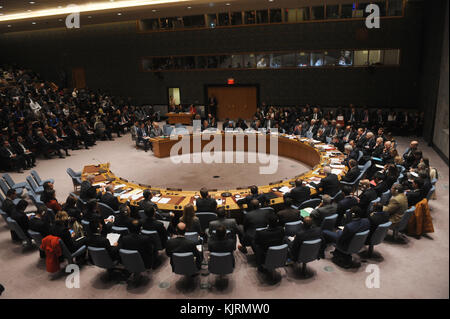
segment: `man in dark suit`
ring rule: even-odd
[[[342,189],[343,193],[345,197],[337,203],[337,210],[338,216],[337,225],[342,225],[347,210],[352,208],[353,207],[358,205],[359,201],[358,197],[355,196],[351,194],[352,190],[351,186],[345,185]]]
[[[16,200],[17,193],[16,195],[16,190],[11,188],[7,191],[5,200],[3,202],[1,208],[7,215],[9,217],[11,217],[12,212],[16,209],[16,205],[14,203],[15,198]]]
[[[33,231],[38,232],[44,237],[48,236],[50,233],[50,226],[49,221],[43,218],[44,214],[48,211],[45,205],[38,205],[37,210],[35,214],[29,221],[29,229]]]
[[[246,246],[250,246],[253,245],[256,231],[257,228],[262,228],[267,226],[268,220],[268,215],[274,214],[272,212],[259,208],[259,203],[257,199],[253,199],[249,204],[248,211],[244,216],[243,225],[244,229],[244,233],[241,252],[246,253]]]
[[[266,195],[264,194],[259,194],[258,191],[258,187],[254,185],[250,187],[251,194],[242,199],[237,200],[237,204],[241,207],[245,204],[249,205],[249,204],[253,199],[257,199],[258,201],[261,205],[265,205],[269,203],[269,201]]]
[[[199,270],[201,269],[201,265],[203,258],[202,254],[197,248],[195,242],[185,238],[184,236],[186,231],[186,224],[179,222],[176,227],[176,235],[172,238],[167,241],[166,246],[166,252],[167,256],[171,258],[170,262],[173,268],[172,255],[174,253],[181,253],[192,252],[195,258],[196,265]]]
[[[56,152],[60,158],[64,158],[63,154],[61,153],[61,149],[58,145],[53,142],[48,140],[40,129],[37,133],[37,137],[36,139],[38,143],[39,147],[46,158],[50,157],[49,153],[52,152]]]
[[[163,223],[159,221],[155,218],[155,208],[152,206],[146,206],[144,210],[144,213],[146,217],[145,219],[142,223],[142,228],[146,230],[155,231],[157,231],[160,239],[161,245],[164,249],[166,247],[166,243],[168,238],[168,234],[166,228],[165,228]]]
[[[342,177],[341,181],[348,182],[353,182],[357,179],[360,174],[360,170],[355,159],[350,159],[348,163],[350,168],[344,177]]]
[[[215,230],[215,235],[208,242],[208,250],[211,252],[224,253],[229,252],[232,254],[233,258],[233,267],[234,265],[234,257],[233,253],[236,247],[236,243],[231,238],[227,237],[226,233],[227,231],[226,227],[223,225],[219,225]]]
[[[366,244],[369,244],[370,242],[371,237],[375,231],[378,226],[378,225],[386,223],[389,221],[389,215],[388,213],[383,211],[383,205],[380,203],[376,203],[373,207],[373,208],[368,217],[370,224],[370,232],[368,238],[367,236]]]
[[[105,189],[106,192],[101,196],[100,202],[103,203],[107,205],[115,211],[117,211],[119,208],[119,202],[117,198],[117,197],[114,196],[114,186],[112,185],[108,185]]]
[[[95,182],[95,176],[93,175],[89,175],[86,180],[81,183],[80,190],[80,198],[85,201],[87,201],[91,199],[97,198],[102,195],[101,194],[101,193],[97,194],[97,189],[100,189],[100,186],[95,186],[91,185]]]
[[[147,189],[143,191],[143,195],[144,199],[143,200],[139,202],[138,210],[142,210],[145,211],[146,207],[150,206],[154,208],[156,217],[161,218],[167,220],[169,220],[176,215],[172,212],[167,213],[159,211],[157,206],[158,205],[153,202],[152,201],[153,196],[151,190]]]
[[[338,178],[337,175],[331,173],[331,167],[329,166],[324,166],[323,170],[326,177],[321,179],[321,180],[319,184],[310,183],[318,190],[318,193],[333,196],[340,190],[341,186]],[[322,189],[321,191],[319,190]]]
[[[303,219],[303,226],[301,230],[297,232],[293,241],[288,243],[289,247],[290,257],[294,262],[297,262],[300,251],[301,246],[304,241],[316,240],[317,239],[322,239],[322,246],[324,242],[322,235],[322,231],[320,227],[314,227],[312,218],[308,216]]]
[[[413,189],[406,192],[405,192],[408,202],[408,207],[413,206],[414,206],[424,198],[425,198],[424,194],[423,194],[422,190],[424,186],[424,181],[419,177],[417,177],[413,179],[413,181],[412,185]]]
[[[11,214],[11,218],[16,221],[19,226],[22,230],[25,235],[28,236],[29,222],[28,216],[25,213],[25,209],[26,209],[28,205],[28,201],[21,199],[16,206],[16,209],[13,210]]]
[[[332,198],[328,195],[323,195],[322,197],[322,201],[318,207],[311,212],[310,216],[313,220],[315,226],[320,227],[322,223],[324,218],[332,215],[337,213],[338,204],[337,206],[337,204],[333,202]]]
[[[201,198],[197,198],[196,200],[196,204],[197,212],[215,212],[217,207],[217,203],[216,200],[210,197],[206,188],[202,188],[200,191]]]
[[[12,146],[15,151],[19,156],[23,156],[26,166],[30,168],[35,167],[35,163],[36,159],[35,154],[28,149],[26,147],[23,143],[23,139],[21,136],[17,136],[16,140],[17,141],[13,142]]]
[[[328,230],[324,230],[323,233],[326,242],[335,242],[337,248],[331,253],[334,255],[332,261],[337,264],[343,267],[348,268],[353,267],[352,261],[352,257],[339,250],[347,250],[352,238],[356,233],[368,230],[370,229],[370,221],[366,218],[361,218],[362,214],[362,210],[356,206],[351,209],[352,221],[346,224],[343,230],[340,230],[336,232]]]
[[[3,162],[8,165],[12,168],[17,170],[18,173],[23,173],[22,169],[27,169],[26,164],[24,158],[20,155],[15,152],[6,139],[3,143],[3,145],[0,149],[0,158],[1,156]]]
[[[377,194],[375,189],[370,186],[370,182],[367,180],[362,180],[360,183],[360,187],[364,188],[362,193],[359,197],[359,202],[358,207],[362,210],[362,214],[361,217],[367,217],[368,213],[367,211],[369,207],[371,201],[375,200],[377,198]]]
[[[119,260],[119,252],[118,243],[115,244],[115,246],[111,246],[110,242],[105,236],[101,235],[104,234],[103,228],[103,224],[99,218],[95,218],[89,223],[89,227],[90,231],[87,237],[86,245],[92,247],[101,248],[105,248],[108,254],[112,260]]]
[[[156,262],[157,258],[157,251],[154,246],[150,237],[138,233],[140,232],[141,226],[140,222],[134,218],[128,227],[130,233],[119,238],[118,245],[119,249],[137,250],[141,256],[146,269],[152,268],[156,268],[158,264]]]
[[[233,218],[226,218],[226,212],[224,207],[219,207],[217,210],[218,219],[214,220],[209,223],[209,234],[211,238],[215,236],[213,231],[217,229],[220,226],[225,226],[226,230],[230,231],[230,235],[226,237],[232,238],[236,244],[236,234],[238,237],[240,242],[243,243],[243,232],[240,226],[238,226],[236,220]],[[241,247],[241,245],[238,246]]]
[[[292,199],[288,197],[284,199],[284,209],[277,212],[277,215],[279,220],[280,226],[284,226],[286,223],[300,220],[300,217],[299,210],[295,209],[291,207],[292,203]]]
[[[292,199],[292,204],[298,206],[305,201],[310,199],[310,189],[306,184],[306,183],[299,179],[298,178],[295,182],[295,186],[290,192],[285,194],[284,197],[286,202],[287,197],[288,198]]]
[[[262,266],[264,263],[267,250],[272,246],[276,246],[280,245],[284,243],[284,229],[278,225],[278,219],[276,215],[270,214],[267,219],[268,221],[268,225],[267,229],[261,230],[256,232],[255,236],[253,249],[256,255],[256,260],[259,272],[266,272]]]
[[[134,219],[130,217],[130,209],[128,205],[126,204],[122,204],[119,208],[119,213],[115,215],[114,226],[119,227],[125,227],[130,228],[132,223]],[[109,216],[101,216],[105,218]]]

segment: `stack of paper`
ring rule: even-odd
[[[154,203],[156,203],[162,198],[160,197],[152,197],[151,201]]]
[[[172,199],[170,198],[161,198],[158,203],[161,204],[166,204]]]
[[[124,184],[119,184],[121,185],[116,185],[114,188],[114,190],[124,187],[126,187],[126,185]]]
[[[279,191],[284,194],[290,192],[291,188],[287,187],[288,186],[284,186],[280,188]]]
[[[120,237],[120,234],[114,233],[108,233],[107,235],[107,239],[108,239],[112,247],[113,246],[118,242],[118,241]]]
[[[342,173],[342,169],[332,169],[331,172],[332,174],[339,175]]]
[[[223,204],[223,200],[221,199],[216,199],[217,205],[222,205]]]

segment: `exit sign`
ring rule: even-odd
[[[234,78],[228,78],[227,83],[229,85],[234,85],[235,83],[235,82]]]

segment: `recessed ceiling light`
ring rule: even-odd
[[[230,6],[231,4],[230,3],[226,3],[226,6]]]
[[[35,4],[35,2],[33,1],[28,2],[31,4]]]
[[[156,12],[158,10],[154,9],[153,8],[152,12]]]
[[[189,6],[188,5],[187,9],[191,9],[193,7]]]
[[[93,16],[88,16],[89,19],[93,18],[91,17]]]
[[[119,16],[123,14],[119,12],[119,13],[116,14],[119,15]]]
[[[32,22],[33,25],[37,24],[35,23],[37,22]]]
[[[8,25],[9,28],[13,26],[12,25]]]

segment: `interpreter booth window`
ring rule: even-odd
[[[221,26],[226,26],[230,25],[229,13],[227,12],[225,13],[219,13],[218,16],[218,25]]]
[[[233,55],[231,56],[232,62],[232,67],[235,68],[242,68],[243,63],[242,59],[242,55]]]
[[[382,50],[370,50],[369,53],[369,65],[373,65],[376,64],[378,65],[383,63],[383,59],[384,51]]]
[[[215,28],[217,25],[217,18],[216,14],[207,14],[206,19],[207,17],[207,26],[210,28]]]
[[[389,0],[388,7],[388,16],[400,16],[402,15],[403,5],[403,0]]]
[[[245,19],[245,24],[254,24],[256,23],[255,12],[256,11],[247,11],[244,13]]]
[[[311,66],[316,67],[323,66],[324,64],[324,55],[322,52],[319,52],[315,53],[311,53]]]
[[[342,4],[341,7],[341,18],[351,18],[353,17],[354,7],[355,9],[355,4]]]
[[[195,69],[195,57],[193,56],[182,57],[182,63],[183,69]]]
[[[300,52],[298,55],[297,60],[298,58],[297,66],[300,67],[306,67],[310,66],[310,54],[306,52]]]
[[[153,30],[154,31],[159,29],[159,19],[145,19],[139,21],[140,29],[141,30],[145,31],[149,31]]]
[[[282,57],[282,66],[285,67],[296,67],[296,54],[294,53],[290,53],[292,54],[283,54]]]
[[[232,67],[231,56],[227,55],[221,55],[223,56],[219,56],[219,68],[225,69],[226,68],[230,68]]]
[[[282,21],[282,14],[281,9],[270,9],[270,23],[281,23]]]
[[[183,17],[184,26],[187,28],[198,27],[204,27],[205,25],[205,19],[204,15],[195,15],[191,16],[187,16]]]
[[[209,56],[207,57],[208,63],[207,68],[210,69],[214,69],[218,68],[219,64],[219,57],[215,56]]]
[[[323,20],[324,18],[324,6],[313,6],[311,9],[311,20]]]
[[[326,18],[329,19],[335,19],[339,18],[339,5],[327,5],[326,8]]]
[[[368,50],[357,50],[355,51],[354,52],[354,56],[353,63],[354,61],[354,66],[367,66],[368,64]]]
[[[270,57],[270,67],[273,68],[278,68],[282,67],[282,54],[271,54]]]
[[[257,10],[256,13],[256,23],[259,24],[265,24],[269,22],[268,10]]]
[[[198,56],[197,59],[197,67],[195,68],[199,69],[203,69],[207,68],[207,63],[208,57],[204,56]]]
[[[243,55],[243,59],[244,67],[247,68],[256,68],[256,56],[254,54],[251,54],[247,55]]]
[[[174,29],[177,22],[177,18],[175,17],[169,17],[167,18],[161,18],[160,21],[160,25],[161,29]]]
[[[270,63],[270,56],[268,55],[257,55],[257,68],[265,68],[269,67]]]
[[[400,50],[396,49],[392,49],[394,50],[384,50],[384,64],[387,65],[399,65],[400,63]]]
[[[170,60],[171,59],[167,57],[163,57],[161,58],[153,58],[153,65],[155,70],[165,70],[169,69]]]
[[[231,24],[234,25],[241,25],[243,21],[242,20],[242,12],[233,12],[231,15]]]

